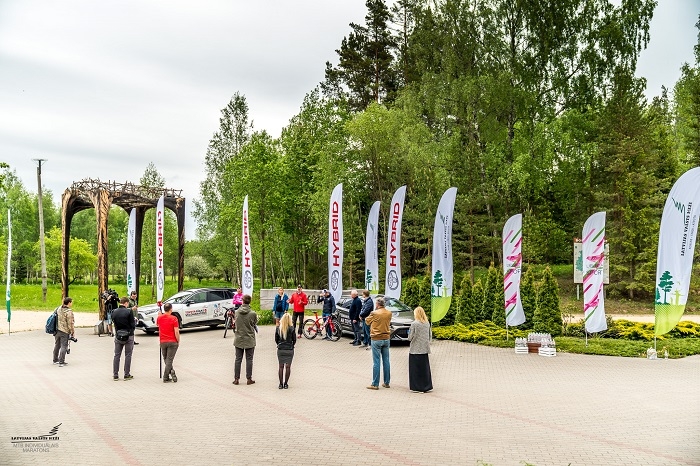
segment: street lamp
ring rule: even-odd
[[[31,159],[38,162],[37,172],[38,186],[38,199],[39,221],[39,225],[40,233],[39,231],[40,249],[41,263],[42,285],[42,290],[43,302],[46,302],[47,288],[46,255],[45,254],[44,228],[43,209],[43,201],[41,177],[41,170],[42,162],[46,162],[46,159]]]

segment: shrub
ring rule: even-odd
[[[535,278],[534,273],[531,267],[529,267],[522,278],[520,285],[520,296],[526,320],[519,328],[527,329],[531,329],[533,326],[534,313],[536,308],[537,300],[537,294],[535,284]]]
[[[505,301],[503,284],[504,278],[502,267],[493,267],[489,270],[489,274],[494,274],[495,285],[495,296],[492,308],[493,310],[491,320],[500,327],[505,328],[506,324],[505,313]]]
[[[456,325],[433,328],[433,334],[435,338],[477,343],[485,341],[498,340],[505,340],[507,333],[505,329],[498,326],[489,320],[468,325],[454,324]],[[509,332],[511,342],[514,337],[526,337],[528,333],[520,330],[514,329]]]
[[[487,320],[484,316],[484,289],[482,284],[481,279],[478,279],[472,288],[471,299],[472,297],[472,305],[474,312],[476,322],[479,322]]]
[[[491,263],[487,273],[484,289],[484,298],[482,316],[481,321],[492,320],[497,293],[498,286],[496,272],[493,263]]]
[[[559,302],[559,294],[558,284],[552,273],[551,269],[548,267],[544,270],[543,279],[538,293],[537,304],[534,315],[534,324],[533,328],[537,332],[549,333],[553,336],[557,336],[561,334],[562,330],[562,320]]]
[[[402,301],[408,306],[414,308],[418,306],[419,302],[420,286],[417,278],[411,276],[405,283],[403,290],[403,297]]]
[[[459,310],[456,316],[455,322],[460,324],[467,325],[476,322],[476,316],[474,303],[472,295],[472,288],[470,282],[463,280],[462,283],[463,285],[461,289],[460,302]]]
[[[426,313],[429,320],[431,319],[431,302],[432,278],[430,274],[426,274],[419,284],[419,294],[418,305],[422,306]]]

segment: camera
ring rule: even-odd
[[[74,342],[78,342],[77,338],[73,337],[75,336],[69,335],[68,338],[68,340]]]
[[[100,294],[100,297],[105,303],[106,310],[109,311],[116,309],[119,305],[119,297],[117,292],[112,289],[108,289]]]

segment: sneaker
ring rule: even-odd
[[[374,385],[369,385],[371,386],[367,386],[366,388],[372,390],[378,390],[379,387]]]
[[[57,361],[55,361],[51,364],[56,365],[60,363]]]
[[[172,382],[172,379],[170,378],[164,378],[163,381],[163,383],[168,383]]]
[[[119,377],[115,375],[114,377],[113,375],[113,380],[116,381],[120,380],[119,379]]]
[[[140,343],[138,342],[134,342],[134,345],[138,345]]]
[[[354,341],[353,341],[348,344],[354,345],[357,343]]]
[[[172,381],[175,383],[177,383],[177,377],[174,371],[172,371],[171,374]]]
[[[357,343],[353,343],[353,346],[361,346],[361,345],[358,341]]]
[[[131,375],[125,375],[124,378],[125,381],[128,381],[133,379],[134,377]]]
[[[390,388],[390,385],[386,383],[384,383],[381,385],[385,388]]]
[[[66,362],[62,362],[64,363],[59,363],[59,367],[63,367],[68,365],[68,363]]]

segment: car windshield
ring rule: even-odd
[[[394,298],[388,297],[384,297],[385,303],[385,307],[389,310],[393,312],[400,312],[411,311],[411,309],[407,306],[401,302]]]
[[[180,303],[184,302],[185,299],[190,296],[191,292],[180,292],[176,294],[165,300],[165,302],[172,303]]]

